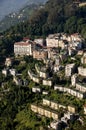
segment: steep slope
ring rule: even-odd
[[[52,33],[61,32],[65,32],[72,33],[77,32],[81,33],[84,37],[85,39],[86,37],[86,6],[82,7],[79,7],[79,5],[76,1],[72,0],[50,0],[45,4],[46,5],[33,13],[28,21],[28,22],[18,25],[15,31],[15,27],[13,28],[14,32],[19,34],[19,33],[24,36],[27,35],[36,35],[40,36],[40,35],[44,36],[49,34]],[[13,31],[11,30],[10,30],[11,32]]]

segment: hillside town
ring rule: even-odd
[[[67,122],[73,122],[78,120],[81,124],[82,125],[84,124],[83,117],[86,116],[86,54],[85,41],[83,37],[79,34],[77,33],[69,35],[70,34],[62,33],[58,33],[56,34],[52,34],[48,35],[45,39],[41,38],[34,39],[33,42],[31,39],[27,38],[23,38],[23,40],[19,42],[14,43],[14,57],[7,57],[4,64],[4,68],[2,70],[2,74],[6,79],[10,76],[13,83],[18,86],[28,87],[30,87],[31,91],[32,94],[38,94],[39,96],[39,100],[31,103],[30,106],[31,111],[37,115],[42,117],[43,116],[52,120],[48,126],[47,125],[48,129],[60,130],[64,129],[67,130],[69,126]],[[25,62],[24,57],[29,57],[34,59],[38,62],[34,63],[34,66],[30,66],[27,70],[25,65]],[[7,87],[6,89],[6,81],[3,81],[1,87],[2,85],[2,92],[0,98],[2,101],[3,93],[5,94],[11,90]],[[24,64],[23,65],[24,69],[23,70],[19,70],[15,62],[17,59],[20,63],[20,65]],[[32,84],[31,88],[29,85],[30,80]],[[26,69],[25,74],[26,76],[23,75],[24,71],[25,68]]]

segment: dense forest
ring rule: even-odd
[[[33,13],[33,14],[28,21],[22,24],[16,25],[18,26],[13,27],[9,30],[7,31],[13,34],[15,33],[20,34],[23,36],[29,35],[33,35],[40,36],[40,35],[45,36],[51,33],[61,32],[65,32],[70,33],[78,32],[82,34],[85,39],[86,37],[86,6],[80,7],[78,6],[74,0],[50,0],[45,4],[46,5]]]
[[[27,37],[27,36],[33,39],[40,36],[43,37],[47,36],[48,34],[60,32],[72,33],[79,32],[86,40],[86,6],[80,7],[76,4],[75,5],[76,1],[72,0],[50,0],[44,5],[46,6],[42,7],[33,13],[29,20],[24,23],[19,24],[16,26],[12,27],[8,30],[0,34],[0,70],[1,70],[4,62],[3,62],[6,57],[10,55],[13,55],[13,46],[15,41],[20,41],[23,37]],[[28,107],[34,100],[38,100],[39,99],[39,95],[32,95],[30,89],[26,87],[22,87],[16,86],[10,81],[12,81],[11,77],[8,77],[9,81],[8,87],[9,87],[11,91],[4,95],[2,100],[0,100],[0,130],[39,130],[43,129],[37,126],[42,126],[48,122],[48,119],[43,118],[41,122],[40,121],[31,111]],[[86,128],[86,123],[82,128],[80,124],[76,122],[74,125],[70,124],[71,127],[70,130],[85,130]],[[30,61],[26,61],[27,65],[32,66],[33,63],[34,65],[36,61],[33,61],[35,60],[29,58]],[[6,80],[1,74],[1,71],[0,73],[0,82]],[[29,86],[34,85],[30,80],[29,82]],[[86,0],[81,0],[81,2],[86,1]],[[20,63],[19,67],[23,68],[22,67]]]

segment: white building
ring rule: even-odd
[[[76,89],[82,92],[86,92],[86,84],[82,84],[84,83],[80,84],[82,83],[76,83]]]
[[[11,75],[15,76],[17,72],[16,69],[11,69],[9,70]]]
[[[82,76],[86,76],[86,68],[80,67],[78,67],[78,74]]]
[[[41,90],[39,87],[32,87],[32,92],[36,93],[39,92],[40,94]]]
[[[8,67],[12,65],[12,61],[11,58],[6,58],[5,65]]]
[[[43,38],[39,38],[34,40],[35,43],[40,45],[43,46],[45,41],[44,40]]]
[[[86,114],[86,103],[84,106],[84,114]]]
[[[73,63],[71,64],[67,64],[65,68],[65,75],[66,77],[70,77],[73,73],[75,68],[75,64]]]
[[[72,86],[76,86],[76,82],[78,81],[78,76],[79,75],[76,74],[72,75],[71,80],[71,84]]]
[[[7,76],[8,72],[8,70],[7,69],[3,69],[2,72],[3,75]]]
[[[59,45],[59,39],[56,35],[55,37],[55,34],[51,34],[53,35],[49,35],[46,39],[46,43],[47,47],[52,47],[50,48],[54,47],[58,47]]]
[[[48,86],[52,86],[52,80],[48,79],[43,79],[43,80],[42,84]]]
[[[80,99],[86,98],[86,93],[76,90],[74,90],[70,88],[62,87],[58,86],[54,86],[54,90],[60,90],[58,91],[69,93],[69,94],[74,96]]]
[[[19,56],[26,55],[32,55],[32,42],[28,40],[27,41],[23,42],[25,41],[17,42],[14,44],[14,52],[16,56],[21,55]]]

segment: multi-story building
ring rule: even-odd
[[[50,105],[50,100],[46,99],[43,98],[43,105],[51,106]]]
[[[22,86],[23,84],[22,80],[15,76],[13,78],[13,82],[17,85]]]
[[[38,108],[37,105],[33,104],[31,104],[31,110],[36,113],[38,112]]]
[[[53,35],[49,35],[46,39],[46,43],[47,47],[52,47],[50,48],[57,47],[59,46],[59,37],[54,34]]]
[[[35,68],[37,72],[39,75],[39,77],[44,78],[48,78],[47,68],[45,67],[40,67],[36,64],[35,63]]]
[[[8,72],[8,70],[7,69],[3,69],[2,72],[3,75],[7,76]]]
[[[15,76],[17,73],[16,69],[11,69],[9,70],[11,75]]]
[[[82,76],[86,76],[86,68],[80,67],[78,67],[78,74]]]
[[[84,106],[84,114],[86,114],[86,103]]]
[[[72,86],[76,86],[76,82],[78,81],[78,76],[79,75],[76,74],[72,75],[71,80],[71,84]]]
[[[28,55],[32,55],[32,49],[33,45],[32,41],[28,40],[26,41],[16,42],[14,45],[14,52],[15,56],[21,55],[19,56]]]
[[[71,64],[67,64],[65,68],[65,75],[66,77],[70,77],[73,73],[75,69],[75,64],[73,63]]]
[[[76,111],[75,107],[73,106],[68,106],[68,111],[72,113],[75,113]]]
[[[86,92],[86,84],[82,83],[78,83],[80,82],[76,83],[76,89],[82,92]]]
[[[82,64],[86,64],[86,54],[85,52],[82,58],[81,57],[81,62]]]
[[[58,113],[55,111],[49,108],[44,108],[46,107],[36,105],[34,104],[35,105],[31,104],[31,109],[32,111],[41,115],[44,115],[45,117],[52,118],[55,120],[59,119],[58,118]]]
[[[50,107],[53,109],[57,110],[59,108],[59,104],[57,102],[51,101],[51,103]]]
[[[40,82],[40,78],[39,77],[28,70],[28,74],[31,80],[33,80],[33,82],[39,83]]]
[[[48,86],[52,86],[52,84],[53,84],[51,79],[43,79],[42,84]]]
[[[42,38],[39,38],[34,40],[35,43],[40,45],[43,46],[44,46],[45,42],[46,41]]]
[[[68,93],[80,99],[86,98],[86,93],[76,90],[74,90],[70,88],[63,87],[59,86],[54,86],[54,90],[59,90],[59,91]]]
[[[10,58],[6,58],[5,65],[8,67],[12,65],[12,59]]]
[[[40,60],[42,60],[47,59],[48,55],[48,54],[47,50],[43,49],[38,49],[40,50],[33,50],[33,58]]]
[[[36,93],[40,93],[41,92],[41,88],[37,87],[32,87],[32,92]]]

